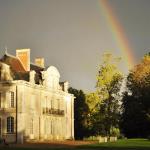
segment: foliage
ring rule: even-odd
[[[75,98],[74,103],[74,127],[75,139],[84,139],[82,138],[88,135],[87,121],[87,117],[89,112],[88,104],[87,106],[85,99],[85,95],[83,91],[82,90],[78,90],[70,87],[69,89],[69,93],[70,93],[74,94]]]
[[[103,58],[103,62],[101,66],[100,64],[99,71],[97,78],[97,83],[96,88],[97,86],[97,91],[99,92],[99,96],[103,99],[104,99],[104,100],[108,98],[112,95],[113,96],[117,95],[120,89],[122,78],[123,80],[123,76],[122,74],[117,67],[118,59],[113,57],[112,54],[104,54]]]
[[[103,63],[99,68],[99,73],[97,77],[97,91],[99,94],[99,96],[102,100],[102,102],[99,109],[98,115],[100,115],[101,128],[103,129],[103,134],[109,136],[111,133],[111,129],[114,128],[118,128],[120,116],[120,105],[119,100],[120,100],[119,96],[119,92],[122,84],[123,75],[122,74],[117,67],[118,59],[113,57],[112,54],[105,54],[104,57]]]
[[[122,74],[117,67],[118,60],[120,60],[120,58],[115,58],[110,54],[105,54],[103,58],[103,64],[99,66],[99,70],[97,78],[96,89],[96,91],[85,95],[82,90],[78,90],[71,88],[69,90],[70,93],[74,94],[75,98],[74,110],[75,128],[75,138],[78,139],[83,139],[83,137],[85,137],[89,135],[100,135],[109,136],[113,134],[114,135],[118,135],[119,133],[118,126],[119,128],[120,110],[120,96],[119,94],[120,88],[122,84],[123,75]]]
[[[90,124],[91,134],[94,135],[100,135],[109,136],[112,128],[118,128],[120,114],[119,93],[122,82],[123,76],[117,67],[118,58],[114,58],[111,54],[105,54],[103,58],[103,63],[99,68],[98,76],[97,77],[96,92],[88,94],[86,97],[86,101],[89,107],[90,113]]]
[[[139,64],[132,69],[129,74],[127,78],[127,89],[125,93],[124,94],[122,108],[123,108],[122,121],[121,127],[126,137],[146,137],[150,135],[150,89],[150,57],[149,55],[145,55],[140,64]]]
[[[97,92],[94,92],[86,94],[86,102],[88,105],[90,113],[96,112],[97,110],[97,105],[101,102],[99,96]]]
[[[118,128],[112,127],[110,130],[110,136],[114,136],[119,137],[120,135],[120,129]]]

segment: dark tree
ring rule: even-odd
[[[127,78],[127,90],[124,94],[122,106],[123,113],[122,114],[122,120],[121,127],[124,134],[128,137],[146,137],[150,135],[150,56],[148,55],[146,55],[143,59],[141,63],[134,67],[134,69],[130,71],[130,72]]]
[[[84,139],[82,138],[88,135],[87,122],[87,118],[89,109],[88,106],[85,101],[85,95],[83,91],[82,90],[72,89],[74,88],[69,88],[69,93],[74,94],[75,98],[74,103],[74,127],[75,139]]]

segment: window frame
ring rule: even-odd
[[[7,133],[10,134],[14,133],[14,117],[10,116],[8,117],[7,118]]]
[[[30,134],[34,134],[34,130],[33,123],[34,123],[33,118],[30,120]]]

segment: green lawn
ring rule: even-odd
[[[93,150],[91,149],[107,150],[150,150],[150,141],[146,139],[129,139],[125,140],[118,140],[117,142],[113,142],[98,144],[87,146],[80,147],[80,148],[90,150],[90,149]]]
[[[39,150],[69,150],[73,149],[74,150],[97,150],[95,149],[100,150],[150,150],[150,141],[145,139],[129,139],[127,140],[119,140],[116,142],[112,142],[111,144],[111,142],[99,144],[86,145],[82,146],[74,147],[69,148],[64,146],[58,148],[46,147],[30,148],[22,148],[10,147],[4,146],[6,147],[0,147],[0,150],[36,150],[34,149]]]

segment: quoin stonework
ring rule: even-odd
[[[38,141],[74,139],[74,96],[68,92],[69,82],[59,82],[60,76],[59,72],[56,67],[53,66],[45,67],[44,58],[36,58],[34,63],[30,63],[30,49],[20,49],[16,51],[16,56],[11,55],[6,52],[0,60],[0,138],[4,139],[8,142],[22,143],[26,141],[31,141],[33,140]]]

